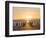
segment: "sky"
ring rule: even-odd
[[[40,17],[40,8],[36,8],[30,7],[13,7],[13,20],[22,19],[29,19],[27,20],[32,19],[39,19]]]

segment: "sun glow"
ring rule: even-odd
[[[32,18],[32,16],[25,16],[24,18],[27,20],[31,20]]]
[[[26,16],[26,18],[32,18],[32,16]]]

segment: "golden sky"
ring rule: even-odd
[[[33,19],[39,19],[40,17],[40,8],[36,8],[26,7],[13,7],[13,20],[20,19],[28,19],[26,18]]]

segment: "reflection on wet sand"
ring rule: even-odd
[[[20,30],[39,30],[40,28],[40,20],[38,19],[36,20],[27,20],[29,21],[25,20],[14,20],[13,23],[13,31]]]

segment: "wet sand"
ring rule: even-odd
[[[22,26],[18,28],[14,27],[13,26],[13,31],[20,30],[39,30],[40,29],[40,25],[36,25],[32,26],[28,24],[27,23],[24,27]]]

